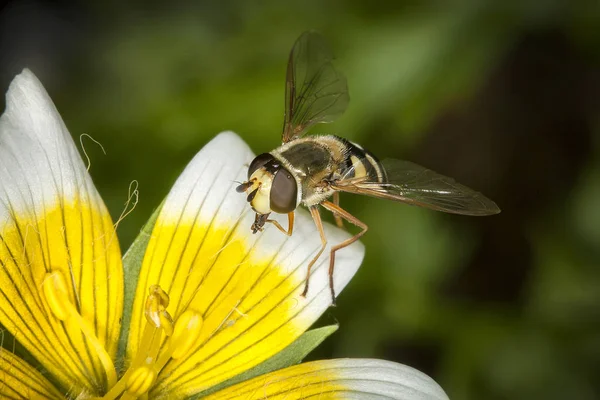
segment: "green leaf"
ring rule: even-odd
[[[223,382],[192,397],[189,399],[198,399],[233,385],[270,372],[288,367],[299,363],[315,348],[338,329],[338,325],[327,326],[307,331],[282,351],[274,356],[249,370]]]
[[[123,311],[119,344],[116,360],[123,362],[125,358],[125,354],[133,304],[138,278],[145,252],[147,247],[157,218],[162,207],[162,203],[153,213],[123,257],[124,281],[124,298]]]

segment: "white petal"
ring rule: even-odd
[[[212,399],[229,400],[242,398],[247,400],[258,399],[281,400],[325,398],[330,399],[385,399],[408,400],[448,400],[447,396],[441,387],[430,377],[411,367],[387,361],[371,359],[338,359],[312,362],[301,364],[260,376],[225,389],[207,397],[207,400]]]
[[[44,206],[57,204],[59,196],[64,199],[74,199],[80,190],[91,184],[81,159],[73,143],[70,135],[52,101],[40,82],[30,70],[26,69],[14,79],[6,96],[6,109],[1,121],[0,156],[3,168],[0,173],[2,187],[6,192],[12,208],[16,213],[42,210]],[[0,221],[8,218],[8,207],[0,207]]]
[[[123,288],[120,252],[112,221],[87,172],[67,129],[50,98],[37,78],[29,70],[25,70],[11,82],[6,98],[6,110],[0,120],[0,323],[16,337],[64,386],[80,392],[86,390],[97,393],[105,384],[105,377],[97,355],[81,332],[60,321],[52,314],[42,293],[42,283],[48,273],[61,273],[67,282],[70,300],[93,328],[99,340],[112,356],[116,352],[122,306]]]
[[[308,263],[320,247],[320,240],[315,225],[305,210],[298,210],[294,234],[289,238],[268,223],[263,233],[253,235],[250,228],[255,217],[243,194],[236,193],[235,187],[247,178],[247,167],[254,156],[246,144],[233,132],[224,132],[207,144],[189,164],[169,194],[157,220],[140,273],[130,332],[130,356],[137,348],[143,323],[143,306],[148,287],[157,283],[170,294],[171,302],[168,310],[176,317],[190,307],[205,317],[204,335],[195,353],[185,361],[169,364],[159,377],[156,392],[172,391],[182,395],[195,393],[238,374],[269,358],[292,342],[314,322],[331,303],[328,282],[329,253],[328,248],[315,266],[307,298],[301,297]],[[358,269],[364,254],[363,244],[357,243],[336,254],[335,288],[338,294]],[[326,224],[326,232],[330,244],[334,245],[349,237],[348,233]],[[286,227],[286,216],[279,220]]]

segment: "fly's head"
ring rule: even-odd
[[[247,200],[256,214],[255,221],[251,228],[254,233],[262,230],[268,216],[272,212],[286,214],[293,211],[299,205],[298,192],[298,186],[296,180],[292,174],[284,167],[282,163],[269,153],[264,153],[257,156],[251,163],[248,170],[248,180],[240,184],[236,189],[237,192],[247,194]]]

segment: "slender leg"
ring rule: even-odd
[[[312,268],[315,263],[323,252],[327,244],[327,240],[324,231],[318,207],[318,205],[313,206],[309,207],[310,212],[319,232],[321,240],[321,247],[319,251],[316,255],[310,262],[307,269],[307,273],[304,290],[301,295],[305,298],[309,288],[309,280]]]
[[[336,224],[338,227],[344,229],[343,220],[338,214],[334,213],[334,217]],[[339,192],[335,191],[333,195],[333,202],[335,205],[335,206],[339,207],[340,197]]]
[[[358,227],[362,229],[361,231],[352,237],[336,245],[331,247],[330,255],[329,276],[329,280],[332,299],[332,305],[335,305],[335,294],[333,277],[335,258],[335,252],[353,243],[361,237],[368,230],[368,226],[346,211],[338,206],[328,201],[324,201],[321,205],[328,210]]]
[[[293,211],[289,213],[288,214],[288,228],[287,232],[276,220],[267,219],[266,222],[273,224],[276,227],[283,233],[287,235],[287,236],[291,236],[293,231],[294,225],[294,213]]]

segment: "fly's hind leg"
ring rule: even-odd
[[[338,214],[334,213],[334,218],[337,226],[342,229],[344,228],[343,219]],[[339,208],[340,196],[339,192],[335,191],[333,194],[333,203]]]
[[[318,205],[309,206],[309,210],[317,228],[319,232],[321,240],[321,247],[316,255],[310,262],[307,269],[307,274],[304,289],[301,295],[302,297],[306,297],[309,287],[309,281],[311,273],[311,269],[326,248],[327,242],[320,215]]]
[[[332,305],[335,306],[335,294],[333,277],[335,258],[335,252],[350,245],[359,239],[368,230],[368,226],[364,223],[337,205],[328,201],[324,201],[321,205],[326,209],[330,211],[335,215],[346,220],[356,226],[362,229],[361,231],[352,237],[332,247],[330,253],[329,278],[329,282],[332,299]]]

